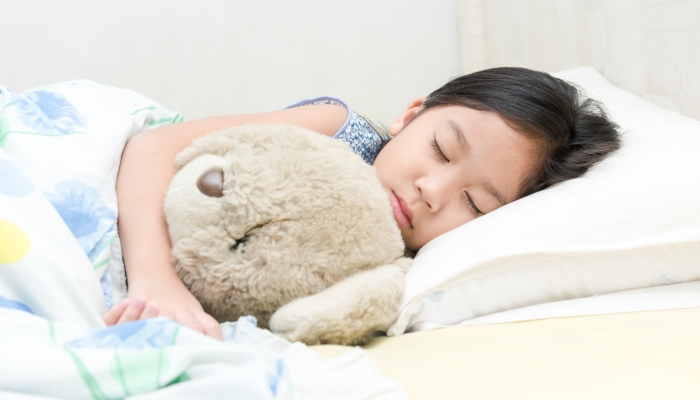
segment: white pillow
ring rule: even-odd
[[[429,243],[419,252],[407,277],[407,290],[400,314],[388,333],[392,335],[431,328],[437,325],[454,325],[475,317],[537,304],[647,287],[700,280],[700,121],[660,108],[609,83],[592,67],[582,67],[554,75],[584,87],[588,94],[604,103],[613,119],[621,126],[623,147],[580,178],[565,182],[517,201],[441,236]]]

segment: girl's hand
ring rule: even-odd
[[[146,286],[141,286],[136,281],[129,285],[129,296],[135,301],[149,299],[138,319],[149,318],[156,316],[169,318],[174,321],[216,339],[221,340],[221,329],[218,322],[210,315],[206,313],[199,302],[178,278],[174,280],[161,278],[159,284],[153,288],[150,284]],[[155,309],[159,310],[156,315],[151,315]],[[149,305],[156,308],[149,311]],[[131,315],[135,315],[137,311],[132,311]]]
[[[160,312],[160,308],[157,302],[153,301],[148,301],[145,296],[137,296],[132,299],[128,297],[115,305],[103,316],[103,320],[107,326],[150,318],[153,318],[158,316]]]
[[[218,322],[208,314],[204,312],[200,304],[184,286],[184,284],[170,286],[167,290],[154,291],[149,297],[141,294],[137,295],[130,293],[133,297],[124,299],[109,310],[102,319],[107,326],[161,316],[165,317],[221,341],[222,337]],[[157,297],[158,301],[150,300]]]

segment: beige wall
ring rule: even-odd
[[[527,67],[551,72],[581,65],[593,65],[613,83],[664,107],[700,119],[700,0],[459,0],[459,6],[461,19],[462,67],[464,71],[506,65]],[[480,41],[484,44],[482,50],[473,44]],[[484,29],[474,29],[481,23]]]
[[[306,97],[327,94],[342,97],[361,113],[388,123],[415,97],[426,94],[459,72],[459,51],[455,0],[274,0],[254,1],[208,0],[90,1],[0,0],[0,83],[18,91],[63,80],[86,78],[139,91],[175,110],[182,111],[188,119],[213,115],[274,110]]]

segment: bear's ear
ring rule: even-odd
[[[188,163],[203,153],[200,149],[193,146],[189,146],[177,155],[175,159],[176,169],[178,171]]]

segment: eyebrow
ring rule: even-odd
[[[463,132],[458,124],[455,121],[447,119],[446,121],[449,127],[452,131],[458,143],[462,148],[466,152],[468,152],[470,148],[469,144],[466,139]]]

